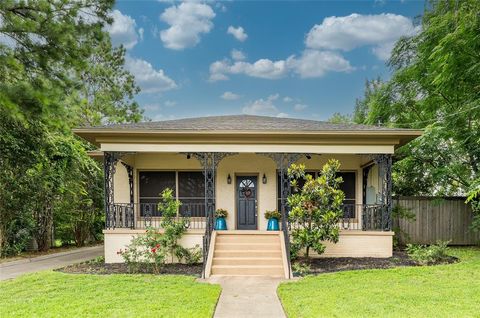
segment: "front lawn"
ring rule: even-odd
[[[451,253],[460,258],[460,262],[455,264],[424,267],[404,267],[382,270],[366,270],[342,272],[307,277],[297,282],[282,283],[278,289],[278,293],[288,317],[480,317],[480,248],[454,248]]]
[[[195,282],[195,277],[179,276],[130,275],[96,275],[68,274],[49,271],[23,276],[13,280],[0,282],[0,317],[151,317],[212,317],[221,290],[219,286]]]

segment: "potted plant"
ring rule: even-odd
[[[223,209],[217,209],[215,212],[216,221],[215,224],[215,230],[227,230],[227,226],[225,218],[229,215],[228,214],[227,210]]]
[[[281,218],[281,214],[279,211],[275,210],[271,211],[266,211],[265,216],[265,217],[268,221],[267,227],[267,231],[279,231],[279,221]]]

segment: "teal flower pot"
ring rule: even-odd
[[[279,231],[279,223],[278,219],[274,218],[269,218],[271,219],[268,219],[267,227],[267,231]]]
[[[227,230],[227,226],[225,218],[221,217],[220,218],[216,218],[215,226],[215,230]]]

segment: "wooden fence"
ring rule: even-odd
[[[410,221],[403,219],[394,219],[394,227],[398,227],[407,235],[400,235],[400,243],[432,244],[439,240],[445,241],[449,240],[451,245],[470,245],[479,244],[480,240],[480,232],[475,232],[469,229],[472,221],[472,214],[471,207],[464,203],[466,198],[458,197],[447,197],[443,198],[435,197],[395,197],[393,201],[394,205],[400,205],[415,214],[415,221]]]

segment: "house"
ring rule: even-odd
[[[278,209],[285,215],[288,211],[286,198],[291,190],[285,172],[292,162],[305,163],[307,172],[316,175],[329,158],[338,159],[341,164],[342,188],[346,196],[343,207],[344,214],[340,224],[341,232],[338,244],[328,244],[324,256],[347,257],[388,257],[392,256],[391,197],[392,180],[391,176],[392,156],[396,149],[422,134],[419,130],[399,129],[351,124],[338,124],[309,120],[242,115],[234,115],[127,124],[120,124],[76,129],[74,133],[99,147],[97,154],[104,157],[106,223],[105,234],[105,259],[107,263],[123,262],[122,258],[115,252],[129,244],[133,235],[142,235],[148,226],[159,227],[160,213],[156,207],[161,191],[167,187],[174,189],[176,196],[182,203],[177,215],[190,217],[190,226],[181,243],[187,248],[199,244],[204,249],[204,277],[214,274],[235,275],[274,275],[290,277],[288,223],[283,217],[281,231],[266,231],[265,211]],[[213,214],[216,208],[225,208],[228,212],[228,231],[215,231]]]

